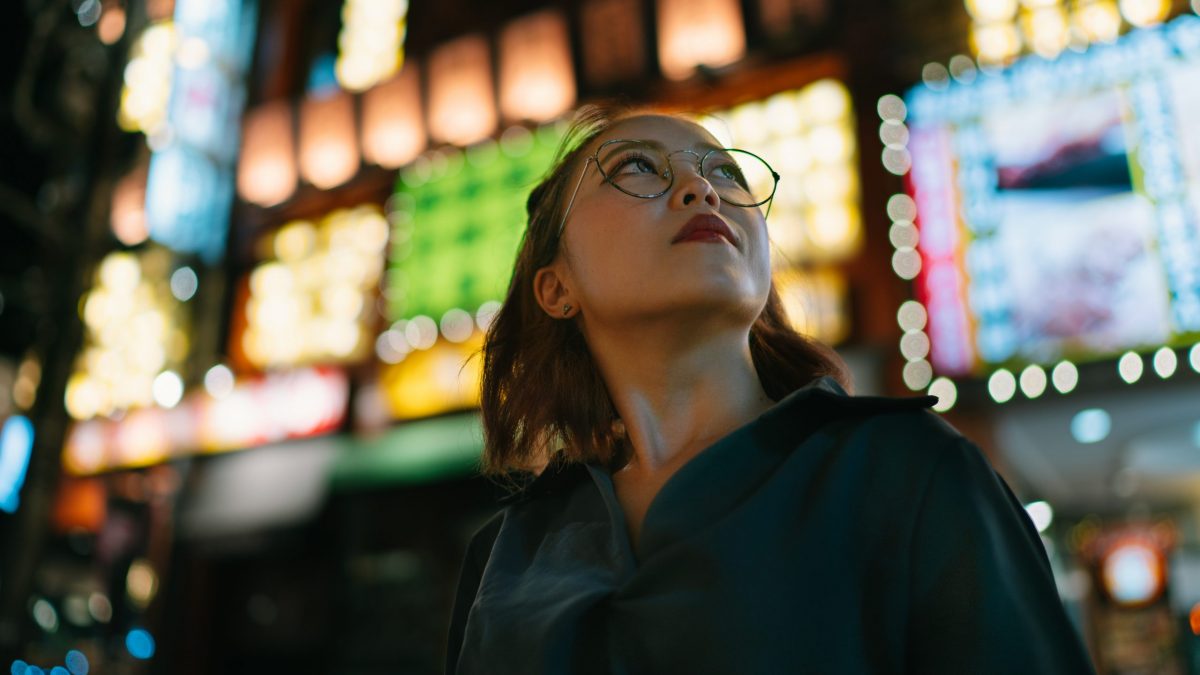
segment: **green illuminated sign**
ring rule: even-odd
[[[465,150],[449,149],[426,154],[400,172],[390,209],[393,233],[386,288],[390,319],[394,321],[424,315],[438,321],[449,310],[459,308],[473,314],[485,302],[502,300],[510,278],[514,259],[526,223],[525,202],[529,192],[550,166],[562,134],[559,127],[547,126],[531,131],[518,127],[506,131],[498,143],[489,141]]]

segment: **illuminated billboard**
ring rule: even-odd
[[[982,375],[1000,366],[1109,358],[1124,351],[1190,344],[1200,332],[1200,127],[1194,120],[1200,102],[1200,18],[1185,17],[1159,29],[1136,31],[1114,44],[1065,53],[1053,62],[1032,56],[1005,70],[979,72],[977,77],[916,87],[907,94],[907,150],[912,156],[906,186],[916,212],[894,200],[892,214],[900,230],[915,224],[919,240],[910,270],[918,299],[927,309],[931,363],[945,375]]]

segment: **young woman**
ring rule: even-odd
[[[779,176],[749,152],[725,149],[699,125],[677,117],[593,109],[577,121],[556,167],[527,199],[529,221],[506,301],[489,330],[484,350],[483,417],[486,436],[484,471],[499,476],[523,471],[539,473],[471,540],[449,634],[448,674],[779,674],[783,673],[1042,674],[1093,672],[1058,598],[1043,546],[1021,506],[975,446],[926,409],[935,400],[849,396],[846,370],[834,353],[790,329],[771,283],[768,224],[764,215]]]

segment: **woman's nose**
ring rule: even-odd
[[[696,171],[694,167],[685,165],[675,172],[675,180],[670,197],[670,205],[676,208],[681,208],[689,206],[698,199],[703,200],[715,209],[720,208],[720,198],[711,184]]]

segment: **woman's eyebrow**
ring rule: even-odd
[[[614,148],[602,155],[606,157],[613,152],[618,152],[631,143],[638,143],[648,145],[663,152],[665,155],[668,151],[665,144],[660,141],[652,139],[619,139],[611,139],[606,143],[612,143]],[[693,145],[694,150],[698,150],[702,152],[724,149],[723,147],[705,141],[701,141]]]

